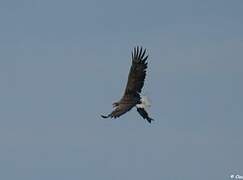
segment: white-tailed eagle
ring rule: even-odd
[[[144,119],[146,119],[150,124],[153,119],[149,117],[149,116],[145,108],[150,105],[146,97],[140,96],[141,91],[143,87],[146,74],[147,64],[148,55],[145,56],[146,52],[146,50],[141,47],[135,47],[132,53],[132,63],[128,77],[128,79],[125,91],[123,96],[119,101],[112,104],[114,108],[114,109],[111,113],[106,116],[104,115],[100,115],[104,118],[115,118],[119,117],[124,114],[130,110],[136,105],[137,111]]]

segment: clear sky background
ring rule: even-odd
[[[230,179],[230,174],[243,174],[243,94],[243,0],[169,1],[146,1],[80,0],[0,0],[0,180],[78,180],[82,179],[115,180],[180,180]],[[116,120],[100,118],[100,114],[109,113],[112,109],[112,102],[119,100],[124,90],[131,61],[131,50],[136,44],[148,48],[149,58],[148,74],[143,92],[153,100],[149,115],[156,120],[150,125],[133,110]]]

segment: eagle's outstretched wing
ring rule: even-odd
[[[145,57],[146,49],[143,50],[142,47],[136,47],[132,53],[132,63],[128,77],[128,79],[124,95],[125,96],[129,94],[130,95],[136,95],[136,97],[138,93],[141,93],[142,87],[143,87],[146,74],[147,64],[146,59],[147,61],[148,55],[146,56]]]
[[[137,108],[138,113],[145,119],[150,123],[152,123],[150,122],[154,120],[148,116],[148,114],[144,108]]]
[[[146,50],[141,47],[135,47],[132,53],[132,64],[129,72],[128,79],[124,94],[120,101],[114,104],[117,104],[115,110],[106,116],[104,115],[100,115],[104,118],[108,118],[110,117],[112,118],[116,118],[124,114],[130,110],[137,104],[141,103],[141,99],[140,94],[143,87],[146,74],[147,65],[147,61],[148,55],[145,56],[146,52]],[[149,117],[147,112],[142,108],[137,108],[137,110],[141,116],[149,122],[151,123],[152,119]]]
[[[110,118],[108,117],[115,118],[116,118],[124,114],[130,110],[134,107],[134,104],[121,104],[117,106],[109,115],[105,116],[106,115],[101,115],[101,117],[106,118]]]

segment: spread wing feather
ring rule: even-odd
[[[115,118],[120,117],[122,115],[131,110],[134,105],[135,104],[121,104],[118,106],[108,115],[107,116],[101,115],[103,118],[110,118],[108,117]]]
[[[136,47],[132,53],[132,63],[128,77],[128,79],[124,95],[125,96],[129,94],[133,94],[134,95],[140,93],[141,93],[142,87],[143,87],[146,74],[147,64],[146,59],[147,61],[148,56],[145,56],[146,50],[145,48],[143,51],[142,47]]]

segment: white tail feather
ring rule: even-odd
[[[148,97],[146,96],[141,96],[141,104],[137,104],[136,107],[140,108],[144,108],[147,109],[151,107],[151,102],[150,102]]]

